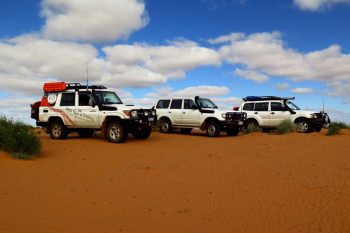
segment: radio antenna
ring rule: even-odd
[[[86,75],[87,75],[86,79],[87,83],[86,88],[88,91],[89,81],[89,74],[88,61],[86,64]]]
[[[325,112],[324,101],[323,99],[323,114]]]

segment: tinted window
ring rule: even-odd
[[[255,111],[268,111],[268,107],[269,103],[267,102],[263,102],[261,103],[255,103]]]
[[[254,103],[246,103],[245,105],[244,103],[243,110],[249,111],[253,111],[254,107]]]
[[[271,102],[271,111],[283,111],[282,103],[278,102]]]
[[[193,100],[189,99],[185,99],[184,102],[184,109],[193,109],[193,107],[197,107],[196,106]]]
[[[181,109],[182,105],[182,99],[173,99],[170,107],[172,109]]]
[[[79,106],[91,106],[92,104],[91,99],[90,95],[91,97],[90,93],[79,93]]]
[[[163,109],[165,109],[169,107],[170,101],[171,100],[159,100],[159,102],[157,104],[156,108]]]
[[[62,93],[61,101],[60,106],[75,106],[75,93]]]

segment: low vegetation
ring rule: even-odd
[[[247,134],[257,132],[263,132],[262,128],[258,126],[251,126],[253,127],[244,128],[243,130],[243,134]]]
[[[341,129],[349,129],[350,127],[350,126],[345,124],[346,123],[338,122],[334,122],[332,123],[328,126],[328,128],[327,135],[332,136],[330,135],[335,135],[340,133]]]
[[[31,126],[19,121],[14,121],[3,116],[0,116],[0,150],[6,151],[10,153],[13,158],[20,159],[31,159],[41,151],[42,146],[40,141],[38,137]]]
[[[283,121],[278,125],[276,129],[277,133],[281,134],[285,134],[295,132],[297,131],[297,126],[291,121],[289,120],[285,120]]]

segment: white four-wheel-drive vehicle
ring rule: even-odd
[[[151,125],[156,122],[156,111],[152,109],[143,109],[128,105],[124,105],[116,93],[101,85],[85,86],[78,83],[52,82],[54,83],[45,83],[43,87],[44,95],[41,100],[31,105],[31,117],[36,120],[36,124],[46,128],[52,139],[65,139],[70,132],[78,132],[81,137],[89,137],[93,135],[95,130],[99,130],[103,131],[106,138],[111,142],[120,143],[126,140],[128,133],[132,133],[135,138],[144,139],[148,138],[151,133]]]
[[[324,125],[328,125],[330,122],[330,120],[327,113],[321,112],[302,110],[290,100],[296,99],[293,97],[286,97],[264,96],[249,96],[244,98],[238,110],[240,112],[244,112],[247,114],[246,127],[251,127],[258,126],[264,128],[276,128],[281,122],[285,120],[289,120],[295,123],[299,132],[309,132],[313,130],[320,131]]]
[[[204,130],[206,130],[206,134],[211,137],[219,136],[221,131],[226,131],[228,135],[233,136],[238,135],[240,128],[244,126],[244,122],[246,117],[246,113],[233,112],[229,112],[225,110],[220,110],[210,99],[197,97],[193,98],[165,98],[158,101],[156,108],[160,131],[164,133],[170,133],[174,128],[180,129],[182,133],[190,133],[193,128]]]

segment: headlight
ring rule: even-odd
[[[224,113],[220,116],[225,119],[226,117],[226,113]]]
[[[144,111],[144,116],[146,116],[146,117],[150,115],[150,112],[148,111]]]
[[[310,114],[310,117],[313,118],[318,118],[317,114]]]
[[[137,118],[138,116],[138,112],[135,110],[131,111],[130,114],[131,118]]]

